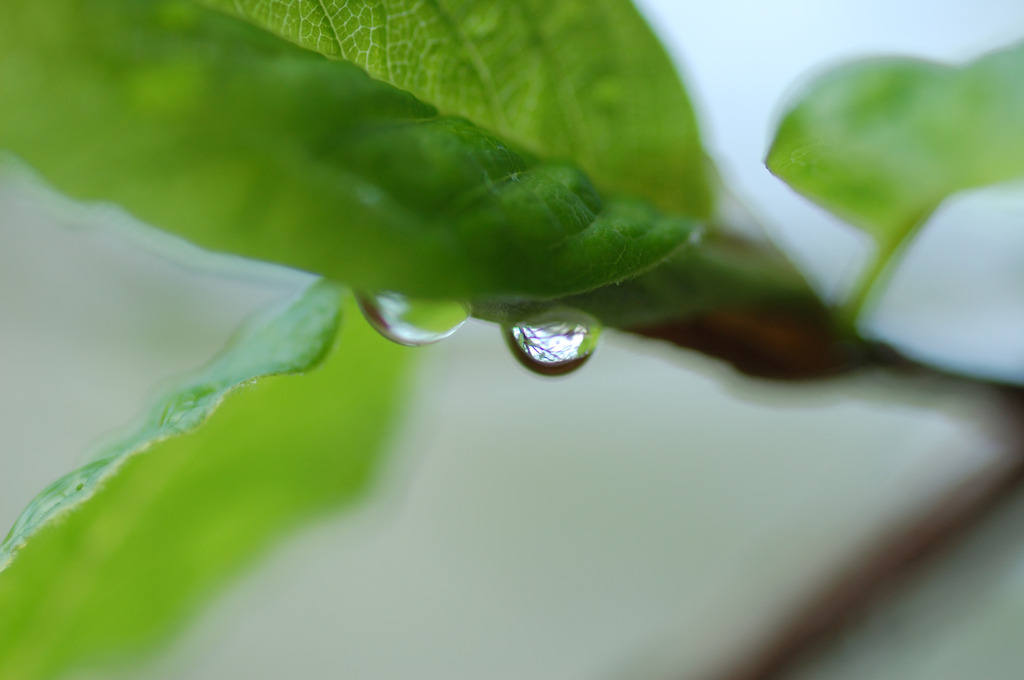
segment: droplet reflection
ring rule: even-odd
[[[412,299],[394,292],[380,292],[372,294],[357,294],[357,301],[365,319],[384,337],[398,344],[413,347],[428,345],[449,337],[463,325],[469,316],[469,309],[461,302]]]
[[[601,328],[599,322],[588,314],[574,310],[559,310],[504,329],[505,337],[515,357],[526,367],[536,373],[547,376],[564,375],[577,369],[585,363],[596,348]]]

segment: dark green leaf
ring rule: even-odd
[[[76,198],[115,201],[145,222],[179,234],[204,247],[291,265],[366,289],[388,288],[419,296],[479,297],[508,294],[548,298],[589,289],[638,274],[671,253],[694,229],[690,219],[663,217],[641,200],[603,200],[580,171],[562,162],[542,162],[461,118],[439,117],[434,109],[342,62],[330,61],[239,20],[184,0],[55,0],[43,6],[29,0],[11,0],[0,25],[0,147],[14,151],[60,190]]]
[[[207,4],[244,17],[316,52],[356,63],[372,75],[437,106],[443,113],[462,116],[541,156],[574,161],[605,191],[648,198],[664,209],[706,218],[712,209],[704,157],[691,105],[668,56],[629,0],[588,0],[584,1],[508,0],[357,0],[330,4],[315,0],[201,0]]]

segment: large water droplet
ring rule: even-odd
[[[357,294],[357,301],[365,318],[381,335],[396,343],[411,347],[427,345],[447,338],[459,329],[470,315],[467,306],[461,302],[413,299],[394,292],[381,292],[372,294]]]
[[[514,355],[525,367],[538,374],[549,376],[562,375],[576,370],[590,357],[597,345],[601,329],[599,322],[588,314],[575,310],[560,310],[547,313],[504,329],[505,337]]]

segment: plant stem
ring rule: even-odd
[[[781,680],[863,617],[865,613],[906,585],[925,567],[948,553],[982,523],[1010,501],[1018,497],[1024,487],[1024,388],[991,384],[1003,412],[1003,437],[1006,442],[1005,453],[931,502],[908,521],[879,541],[856,562],[823,587],[780,625],[764,644],[737,664],[715,676],[715,680]],[[965,382],[973,387],[980,381],[942,373],[952,387]],[[923,369],[911,362],[900,367],[918,374],[939,375],[933,369]]]

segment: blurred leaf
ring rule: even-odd
[[[550,297],[586,290],[637,274],[659,262],[689,236],[694,227],[690,219],[663,216],[639,200],[603,200],[580,171],[568,164],[538,161],[461,118],[439,117],[433,108],[343,62],[330,61],[244,22],[186,0],[58,0],[45,4],[11,0],[0,23],[0,147],[14,151],[60,190],[76,198],[115,201],[146,222],[181,235],[201,246],[295,266],[365,289],[391,289],[426,297],[477,297],[497,294]]]
[[[462,116],[545,158],[572,159],[604,190],[647,198],[666,210],[707,218],[712,202],[697,125],[689,99],[666,52],[629,0],[432,0],[426,3],[403,0],[359,0],[327,4],[316,0],[200,0],[206,4],[246,18],[312,50],[359,64],[372,76],[410,92],[448,114]]]
[[[409,354],[382,339],[361,323],[346,330],[337,349],[323,360],[334,343],[340,315],[339,289],[321,282],[276,318],[247,330],[219,360],[156,405],[137,432],[104,452],[103,457],[52,486],[34,502],[2,547],[6,569],[0,573],[0,676],[6,680],[50,678],[68,669],[147,649],[184,619],[221,585],[272,543],[301,522],[351,500],[365,489],[394,411],[396,388]],[[301,377],[276,374],[312,371]]]
[[[873,236],[879,245],[879,268],[891,257],[948,195],[961,190],[1001,182],[1024,174],[1024,42],[959,67],[907,59],[875,59],[853,63],[830,72],[812,83],[783,118],[767,160],[770,170],[796,190]]]

